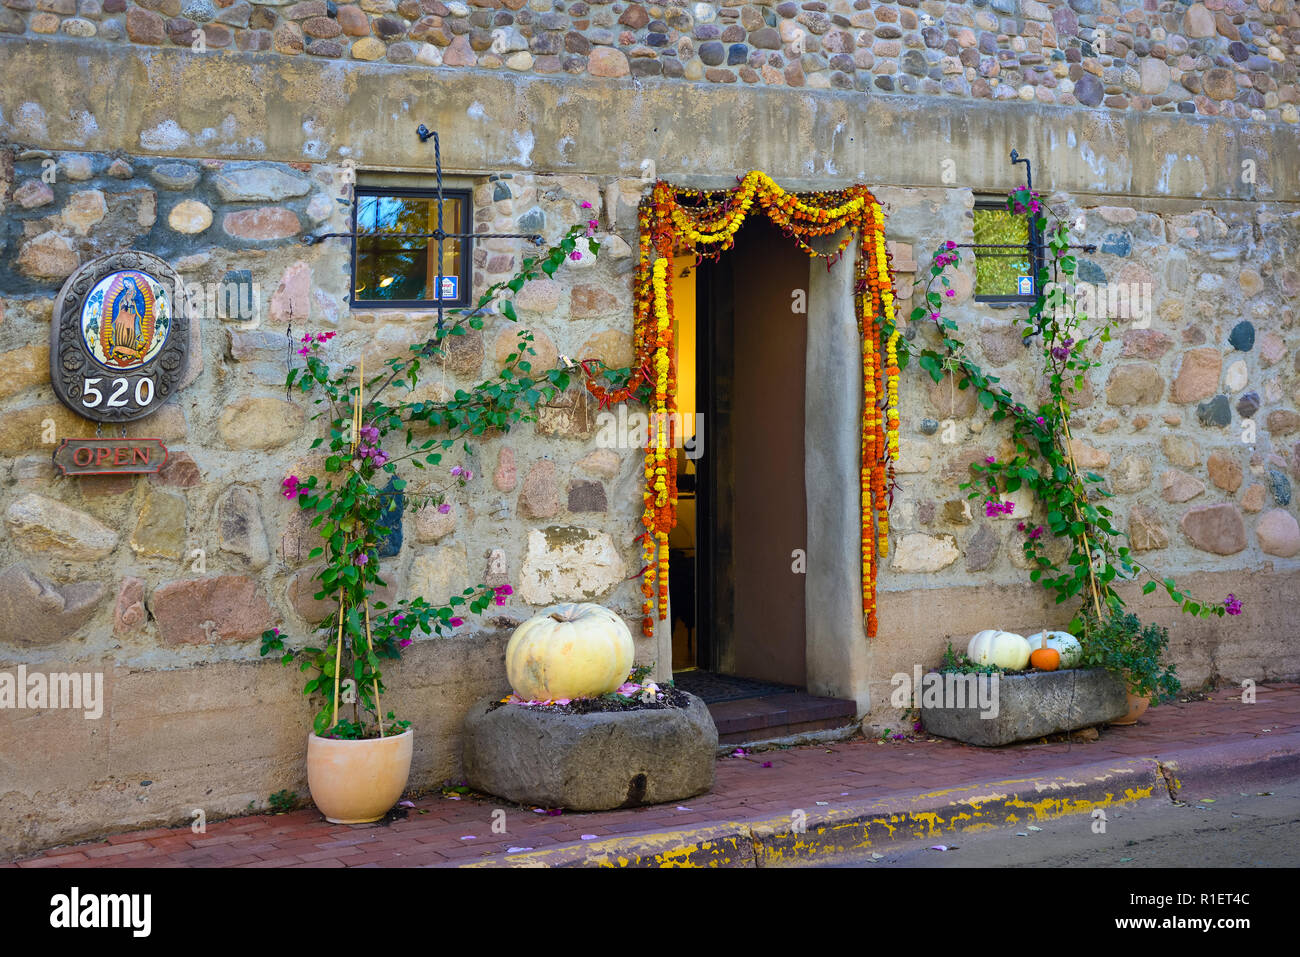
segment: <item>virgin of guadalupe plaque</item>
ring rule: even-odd
[[[140,251],[127,251],[101,257],[83,265],[67,279],[56,300],[51,331],[50,368],[53,390],[63,403],[82,416],[98,422],[123,423],[143,418],[157,410],[177,389],[188,367],[189,317],[183,299],[177,300],[180,277],[162,258]]]

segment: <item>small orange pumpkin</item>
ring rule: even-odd
[[[1040,648],[1033,651],[1030,656],[1030,664],[1036,669],[1044,671],[1055,671],[1060,665],[1060,654],[1057,650],[1049,648]]]

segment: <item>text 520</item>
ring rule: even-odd
[[[123,377],[111,378],[103,377],[88,377],[83,380],[81,404],[88,408],[118,408],[128,406],[133,398],[135,406],[143,408],[151,403],[155,394],[154,380],[146,376],[133,378]]]

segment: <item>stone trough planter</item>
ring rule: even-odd
[[[927,696],[923,685],[921,697],[921,720],[925,732],[979,746],[998,746],[1096,725],[1122,717],[1128,711],[1127,694],[1123,680],[1115,673],[1102,669],[1072,669],[1009,675],[927,675],[925,679],[940,678],[963,679],[965,695],[957,696],[955,687],[945,686],[941,707],[926,707]]]
[[[515,705],[492,707],[494,699],[477,703],[466,718],[463,742],[463,765],[469,787],[518,803],[585,811],[603,810],[683,800],[710,790],[714,782],[717,729],[704,703],[692,695],[688,707],[580,714],[568,714]]]

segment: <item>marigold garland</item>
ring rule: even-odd
[[[651,420],[644,467],[642,554],[643,633],[653,636],[655,616],[666,621],[668,594],[668,532],[675,526],[677,503],[675,441],[669,426],[676,420],[676,370],[673,343],[673,309],[669,271],[672,257],[683,250],[713,257],[733,246],[736,235],[755,204],[809,256],[826,259],[828,270],[858,239],[855,294],[862,353],[863,395],[861,448],[862,602],[869,637],[877,634],[876,583],[878,561],[888,555],[888,487],[899,444],[897,343],[899,332],[894,323],[894,300],[881,208],[866,186],[857,185],[838,191],[789,194],[764,173],[751,170],[732,190],[707,192],[676,188],[660,180],[639,207],[638,267],[634,283],[634,340],[637,359],[627,383],[610,390],[588,375],[587,387],[602,407],[636,398],[649,386]],[[832,252],[818,251],[809,240],[846,232]]]

